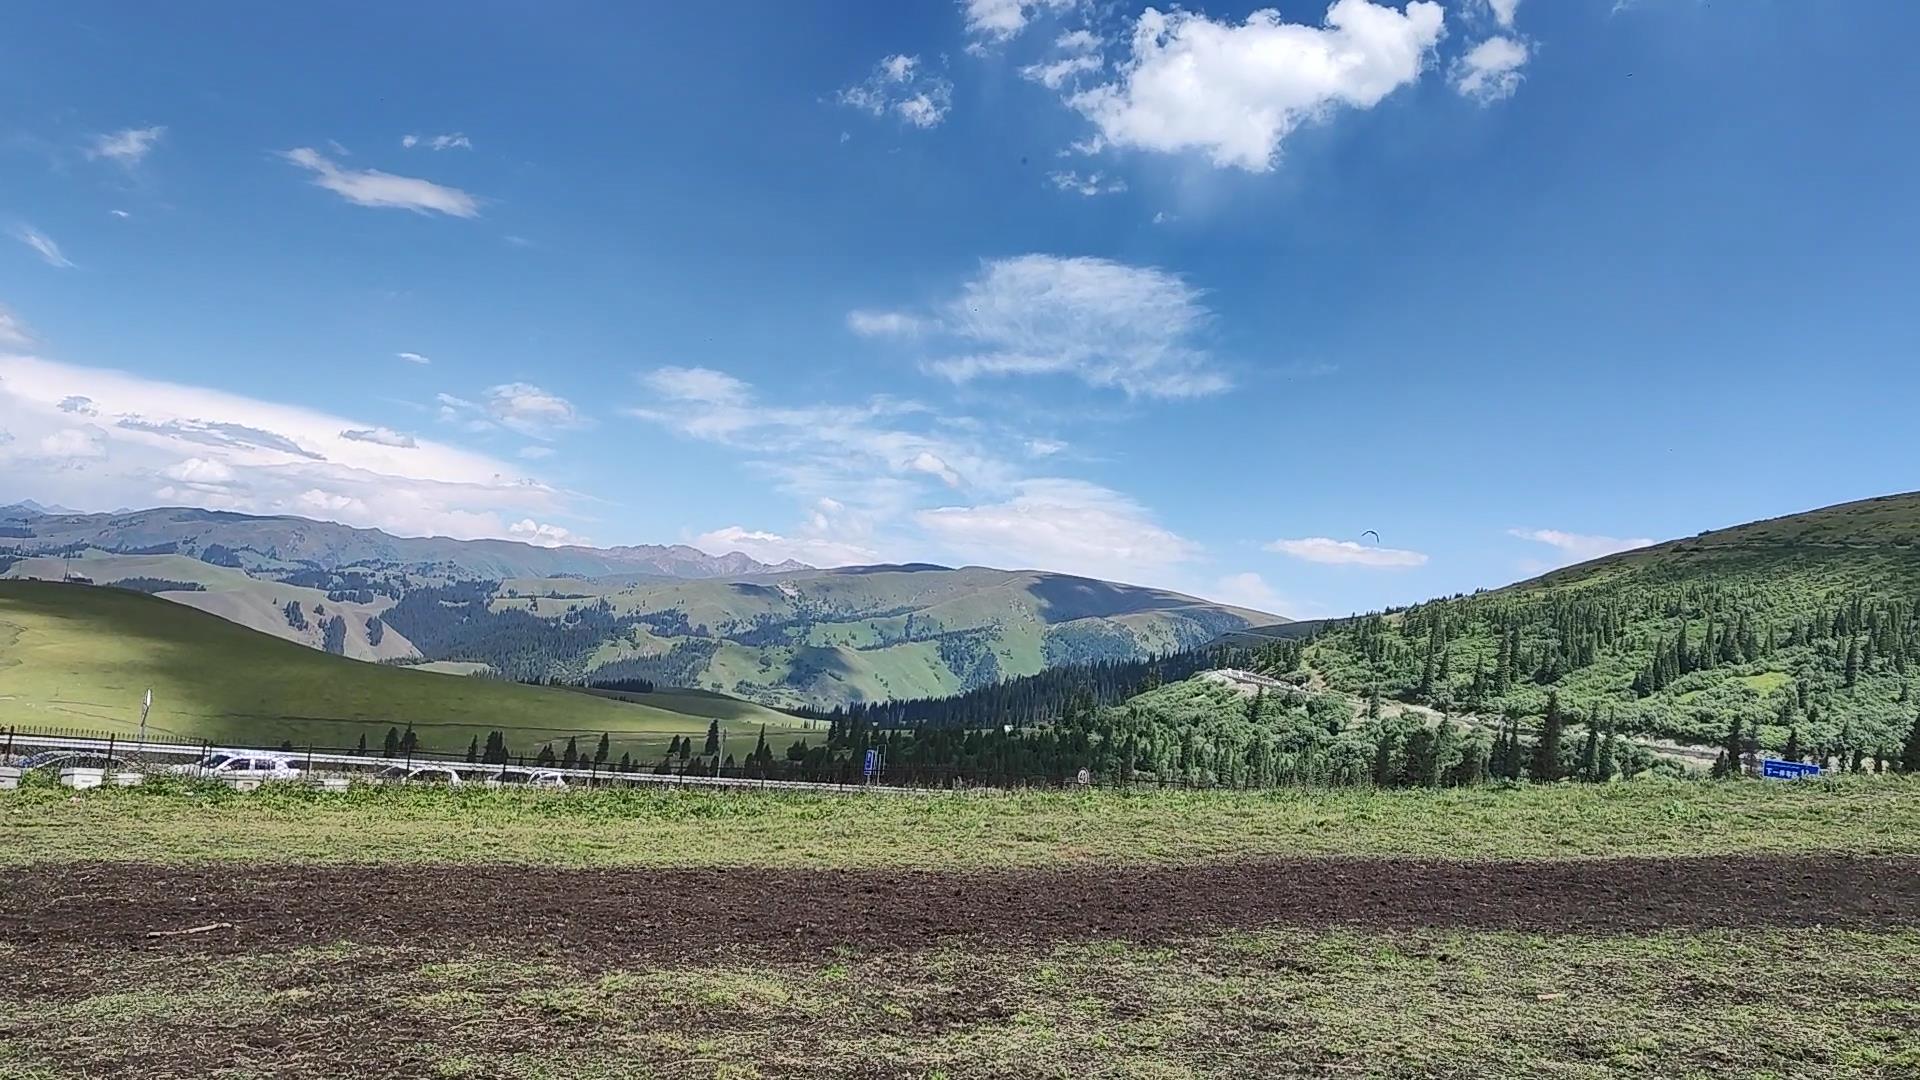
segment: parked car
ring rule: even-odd
[[[453,767],[438,765],[401,765],[388,766],[376,773],[373,779],[382,783],[412,783],[457,786],[464,781]]]
[[[132,768],[129,763],[97,752],[65,750],[48,750],[35,753],[22,758],[16,764],[24,772],[43,769],[55,772],[69,768],[90,768],[117,771]]]
[[[168,770],[175,774],[224,779],[233,778],[248,778],[260,780],[294,780],[302,776],[302,770],[287,759],[269,755],[232,752],[213,752],[193,762],[173,766]]]
[[[566,778],[549,769],[503,769],[486,778],[484,782],[488,787],[519,787],[562,788],[567,786]]]

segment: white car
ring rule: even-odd
[[[221,779],[248,779],[264,781],[297,780],[303,772],[286,758],[265,755],[234,752],[213,752],[194,762],[173,766],[168,770],[174,774]]]
[[[543,788],[564,788],[567,782],[559,773],[547,770],[533,770],[506,768],[493,775],[489,775],[483,782],[487,787],[494,788],[506,786],[521,786]]]
[[[457,771],[451,767],[436,765],[402,765],[388,766],[376,773],[373,778],[380,783],[411,783],[456,786],[464,782]]]

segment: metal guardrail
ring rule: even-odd
[[[401,757],[198,744],[40,735],[12,731],[5,736],[15,755],[25,750],[73,750],[129,757],[197,760],[210,753],[279,758],[301,767],[305,773],[318,772],[313,766],[329,766],[340,772],[373,772],[396,766],[446,768],[475,783],[509,772],[553,774],[583,786],[600,787],[707,788],[854,795],[869,793],[926,794],[932,789],[902,787],[876,783],[859,785],[688,774],[662,774],[515,764],[471,764],[430,756]]]

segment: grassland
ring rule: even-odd
[[[33,1080],[84,1075],[332,1075],[383,1076],[607,1078],[626,1077],[1477,1077],[1911,1077],[1920,1067],[1920,934],[1808,930],[1577,936],[1445,931],[1382,933],[1245,932],[1160,947],[1105,940],[1018,951],[944,948],[913,956],[860,952],[796,964],[744,956],[693,964],[662,956],[599,968],[560,955],[507,957],[480,951],[339,944],[192,964],[167,951],[68,958],[90,965],[61,986],[29,985],[18,970],[24,949],[0,945],[0,1036],[0,1074]]]
[[[1159,864],[1320,855],[1506,859],[1685,856],[1812,852],[1920,856],[1920,779],[1862,778],[1842,782],[1730,783],[1641,780],[1623,784],[1396,791],[1280,789],[1268,792],[791,795],[668,790],[561,792],[364,788],[340,795],[301,788],[240,795],[220,786],[168,784],[80,795],[46,785],[0,796],[0,866],[79,861],[333,863],[520,863],[577,867],[987,868]]]
[[[808,724],[783,713],[701,692],[666,693],[629,700],[363,663],[304,648],[158,598],[118,590],[32,581],[0,581],[0,727],[69,728],[124,735],[137,731],[141,698],[148,688],[155,694],[149,729],[155,736],[246,745],[353,746],[363,736],[377,748],[389,726],[413,727],[424,749],[457,753],[494,728],[506,732],[510,749],[532,755],[542,743],[610,736],[613,752],[656,761],[674,736],[704,737],[711,719],[721,719],[733,743],[750,749],[763,724],[777,749],[803,735]]]

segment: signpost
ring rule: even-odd
[[[1764,759],[1762,763],[1762,774],[1765,779],[1800,779],[1820,775],[1822,769],[1818,765],[1771,759]]]
[[[871,748],[866,751],[864,762],[863,774],[866,780],[871,781],[879,771],[879,749]]]
[[[153,698],[152,691],[149,687],[145,693],[141,710],[139,730],[139,751],[143,753],[148,720]]]

